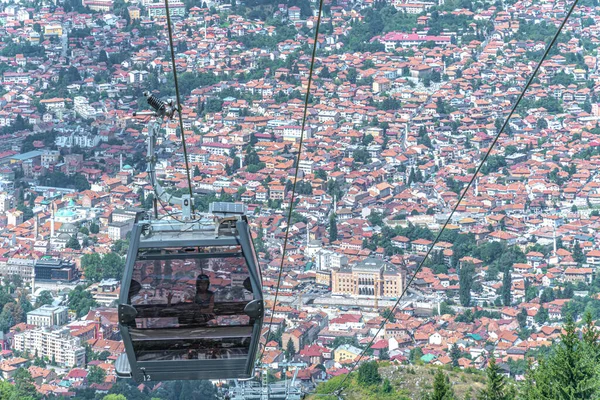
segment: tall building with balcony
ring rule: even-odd
[[[405,284],[405,273],[393,265],[379,259],[373,258],[368,258],[360,262],[351,266],[343,267],[338,270],[332,270],[332,293],[335,294],[375,297],[384,297],[391,298],[400,296]]]
[[[19,351],[27,351],[31,354],[36,354],[40,357],[47,357],[59,364],[69,368],[74,367],[83,367],[85,364],[85,349],[81,344],[81,339],[76,337],[71,336],[69,328],[62,328],[54,330],[48,326],[35,329],[26,331],[22,333],[17,333],[14,337],[13,348]]]

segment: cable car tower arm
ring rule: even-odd
[[[147,99],[148,103],[155,111],[140,112],[132,114],[135,116],[152,116],[147,125],[148,134],[147,143],[147,154],[146,158],[147,164],[146,169],[156,198],[161,204],[180,205],[182,210],[182,216],[185,221],[191,219],[191,209],[192,199],[190,194],[183,195],[181,198],[169,194],[160,184],[156,175],[156,165],[157,161],[156,148],[156,142],[160,132],[161,123],[165,118],[172,121],[175,111],[172,99],[164,101],[159,99],[149,92],[144,92],[144,95]]]

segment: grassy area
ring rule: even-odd
[[[392,387],[392,391],[385,392],[383,384],[367,386],[358,385],[356,372],[346,381],[344,389],[341,394],[343,399],[352,400],[410,400],[419,399],[423,393],[432,391],[434,374],[439,367],[431,366],[395,365],[383,362],[378,368],[382,379],[389,379]],[[462,399],[469,388],[473,396],[484,387],[485,377],[483,373],[478,371],[471,373],[456,369],[443,369],[449,377],[457,398]],[[337,396],[324,396],[338,388],[345,376],[339,376],[317,386],[316,394],[306,397],[312,400],[338,400]]]

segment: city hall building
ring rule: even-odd
[[[386,297],[391,298],[400,296],[405,284],[405,273],[393,265],[382,260],[374,258],[368,258],[356,264],[331,271],[332,289],[332,294],[337,294],[362,295],[372,297]]]

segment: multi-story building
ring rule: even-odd
[[[161,17],[166,16],[166,9],[164,3],[156,3],[147,6],[148,16],[151,17]],[[177,16],[184,17],[185,15],[185,7],[184,3],[173,3],[169,4],[169,8],[170,16],[173,17]]]
[[[89,289],[92,294],[94,299],[98,304],[102,306],[109,307],[115,303],[118,300],[119,294],[120,281],[113,279],[107,279],[95,284],[91,285]]]
[[[21,277],[21,278],[25,284],[30,284],[34,277],[34,268],[35,260],[29,258],[25,258],[11,257],[4,261],[5,262],[0,261],[0,276],[5,277],[9,277],[13,275],[17,275]]]
[[[119,222],[113,222],[108,225],[108,235],[110,239],[114,241],[118,240],[125,239],[127,233],[130,232],[133,227],[134,219],[130,219],[125,221]]]
[[[47,169],[59,162],[60,156],[60,152],[57,150],[45,150],[43,154],[41,156],[41,166]]]
[[[346,267],[348,264],[348,257],[344,255],[331,250],[323,249],[316,253],[315,258],[316,270],[324,270],[328,271],[334,269],[339,270],[343,267]]]
[[[128,7],[128,11],[131,21],[140,19],[140,8],[135,6],[132,6]]]
[[[397,297],[401,295],[405,282],[405,273],[394,266],[381,260],[373,258],[368,258],[363,261],[349,267],[344,267],[337,270],[332,270],[332,294],[362,295],[371,297],[375,296],[380,297]]]
[[[144,211],[143,209],[132,207],[128,207],[130,208],[117,209],[112,212],[111,217],[113,223],[118,222],[130,222],[135,219],[138,213]]]
[[[95,118],[98,113],[96,109],[89,105],[88,99],[82,96],[76,96],[74,99],[74,109],[82,118],[87,119]]]
[[[61,306],[44,305],[27,313],[27,324],[35,325],[39,327],[52,326],[62,326],[68,322],[68,311],[67,307]]]
[[[65,260],[53,259],[40,259],[35,262],[35,277],[36,281],[62,281],[69,282],[79,278],[79,273],[74,263]]]
[[[44,35],[47,36],[61,36],[63,32],[63,29],[61,25],[57,24],[49,24],[44,26]]]
[[[13,348],[19,351],[27,351],[31,354],[36,354],[40,357],[47,357],[57,363],[66,367],[81,367],[85,365],[85,349],[81,344],[81,339],[76,337],[71,337],[69,328],[62,328],[54,330],[48,326],[39,328],[19,333],[14,336]]]
[[[85,6],[89,7],[91,10],[96,11],[108,12],[112,10],[114,5],[112,0],[83,0],[82,4]]]
[[[14,197],[5,192],[0,194],[0,213],[3,213],[12,208],[12,204]]]

